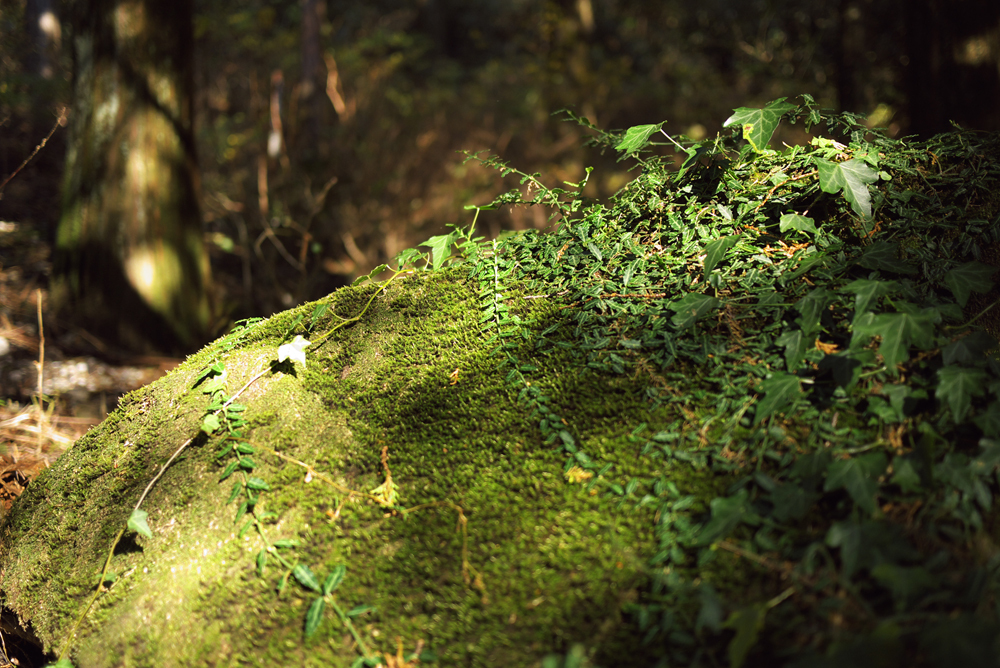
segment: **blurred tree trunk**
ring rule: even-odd
[[[302,36],[301,50],[302,64],[300,96],[303,104],[302,112],[304,117],[301,140],[299,144],[302,148],[302,157],[307,160],[315,159],[320,152],[320,122],[323,102],[319,87],[321,55],[320,36],[321,17],[320,12],[320,3],[316,0],[302,0],[302,18],[301,22]]]
[[[910,130],[924,137],[950,129],[949,120],[971,128],[985,130],[1000,130],[1000,3],[995,0],[909,0],[906,6],[907,66]]]
[[[48,79],[53,77],[58,61],[61,42],[61,29],[54,0],[27,0],[25,4],[24,20],[26,33],[29,37],[31,48],[25,56],[25,68],[29,73]]]
[[[134,351],[180,352],[198,344],[207,333],[210,313],[206,290],[210,279],[197,196],[197,176],[192,130],[192,0],[165,3],[158,0],[78,0],[73,5],[74,100],[63,192],[63,210],[57,234],[52,300],[61,313],[108,343]]]

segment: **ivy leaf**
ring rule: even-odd
[[[897,365],[909,359],[909,346],[914,345],[925,350],[932,348],[934,343],[934,325],[939,319],[939,314],[934,308],[927,308],[917,312],[903,312],[874,315],[868,312],[855,323],[850,347],[856,348],[877,335],[883,337],[879,349],[890,375],[898,375]],[[901,309],[906,305],[899,303]]]
[[[985,360],[985,352],[995,346],[998,341],[987,332],[979,330],[953,342],[942,349],[942,358],[944,365],[960,364],[967,366],[973,366]]]
[[[201,427],[201,431],[208,435],[212,435],[214,433],[220,428],[221,424],[218,417],[215,413],[210,413],[205,415],[202,421]]]
[[[881,241],[877,241],[866,248],[858,259],[858,263],[863,267],[876,270],[886,270],[904,274],[912,274],[917,273],[917,269],[910,264],[897,259],[898,244]]]
[[[876,182],[879,176],[861,160],[853,159],[837,163],[816,157],[815,162],[818,171],[820,186],[823,191],[831,194],[842,193],[857,214],[866,218],[871,218],[872,213],[870,195],[867,184]]]
[[[717,298],[698,293],[689,293],[679,300],[668,305],[670,309],[676,312],[670,322],[679,329],[684,329],[692,325],[702,317],[719,306],[720,302]]]
[[[881,297],[892,293],[897,289],[898,285],[895,281],[883,281],[867,279],[859,279],[843,286],[842,290],[855,294],[855,319],[867,311],[869,306]]]
[[[450,255],[450,247],[458,237],[458,231],[454,231],[447,235],[439,235],[431,237],[418,245],[430,247],[432,255],[432,265],[434,270],[438,270]]]
[[[824,288],[816,288],[795,303],[795,308],[801,316],[797,320],[804,334],[812,334],[819,330],[821,315],[832,300],[833,293]]]
[[[891,591],[899,609],[902,610],[906,603],[912,601],[922,593],[935,585],[937,581],[927,570],[920,566],[908,567],[888,562],[884,562],[874,567],[871,571],[872,576],[884,586]]]
[[[976,261],[963,264],[953,269],[946,274],[944,280],[945,285],[951,290],[960,306],[965,307],[971,292],[986,293],[992,289],[993,283],[991,277],[997,270],[993,267]]]
[[[371,280],[380,273],[389,268],[389,264],[380,264],[367,274],[358,277],[352,282],[352,286],[356,286],[366,281]],[[412,259],[421,255],[416,249],[408,249],[397,256],[398,266],[402,267],[407,261]],[[313,315],[313,325],[316,321],[326,310],[325,308],[321,313],[320,308],[328,305],[324,303],[319,305]],[[406,259],[400,259],[405,255]]]
[[[283,362],[288,359],[299,362],[304,365],[306,364],[305,353],[305,348],[312,343],[300,335],[296,335],[292,342],[286,343],[278,347],[278,361]]]
[[[742,126],[743,136],[751,145],[756,153],[760,153],[765,149],[779,123],[782,116],[796,106],[783,101],[787,98],[780,98],[771,102],[762,109],[756,109],[744,107],[735,109],[733,114],[723,123],[723,127],[738,125]]]
[[[779,228],[780,232],[785,232],[790,229],[810,234],[817,234],[818,231],[812,218],[798,214],[784,214],[779,220]]]
[[[921,483],[921,478],[913,461],[910,457],[900,456],[895,456],[892,463],[893,473],[891,480],[892,483],[898,485],[903,492],[908,494],[920,491]]]
[[[1000,402],[994,401],[987,408],[974,418],[974,422],[983,432],[987,438],[996,438],[1000,437]]]
[[[735,630],[735,635],[730,642],[728,648],[728,657],[731,668],[741,668],[750,650],[756,644],[759,631],[763,628],[768,607],[767,602],[758,603],[736,610],[731,613],[724,626]]]
[[[946,401],[951,411],[953,419],[956,424],[961,423],[971,406],[971,397],[976,396],[984,396],[986,376],[982,369],[956,366],[945,366],[937,371],[939,382],[935,392],[935,397],[942,401]]]
[[[877,510],[876,497],[879,485],[878,478],[885,471],[887,464],[887,458],[883,452],[873,452],[845,460],[835,460],[828,467],[827,476],[824,486],[824,491],[829,491],[840,488],[845,489],[857,505],[870,515]]]
[[[736,244],[741,235],[729,235],[708,243],[705,248],[704,271],[706,278],[724,256],[726,252]]]
[[[806,352],[810,346],[811,341],[809,337],[803,335],[800,329],[786,331],[774,341],[777,345],[785,346],[786,369],[789,371],[795,371],[803,359]]]
[[[728,497],[719,497],[712,499],[710,504],[711,510],[711,519],[702,529],[699,539],[699,545],[707,545],[717,540],[724,538],[743,521],[752,524],[759,524],[760,518],[754,513],[749,501],[749,493],[745,488],[738,491],[735,495]]]
[[[757,403],[755,415],[755,423],[759,423],[764,419],[790,405],[804,394],[801,388],[800,379],[794,375],[777,371],[769,379],[762,381],[759,392],[764,394],[763,398]]]
[[[152,538],[152,534],[147,522],[148,513],[140,509],[134,509],[127,522],[127,528],[147,538]]]
[[[316,592],[320,592],[321,588],[319,583],[315,576],[309,567],[303,564],[299,564],[293,568],[292,574],[298,582],[308,589]]]
[[[305,623],[305,637],[309,638],[315,633],[322,619],[323,614],[325,610],[325,601],[323,597],[317,597],[310,606],[307,612]]]
[[[625,151],[626,155],[631,155],[637,152],[646,146],[649,142],[650,136],[659,131],[666,122],[665,121],[658,124],[642,125],[630,127],[626,132],[625,136],[619,144],[615,146],[615,150]]]

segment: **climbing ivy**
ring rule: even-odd
[[[538,419],[541,437],[565,449],[567,479],[605,481],[605,488],[638,506],[655,505],[660,549],[649,561],[654,583],[644,599],[626,608],[667,662],[687,666],[717,654],[721,635],[730,665],[739,668],[753,652],[781,656],[797,665],[856,665],[857,652],[876,651],[930,661],[961,645],[977,665],[995,665],[998,552],[974,549],[988,537],[1000,461],[1000,363],[997,359],[995,265],[987,263],[1000,242],[1000,137],[959,130],[922,142],[891,139],[856,115],[826,113],[805,95],[797,105],[780,99],[760,109],[740,108],[723,124],[734,132],[698,142],[668,136],[662,123],[632,127],[621,134],[593,129],[593,143],[638,163],[638,175],[607,202],[587,201],[583,183],[553,189],[493,156],[468,156],[521,183],[486,207],[548,205],[557,223],[550,232],[526,231],[471,248],[470,278],[479,284],[484,334],[512,386]],[[572,431],[573,417],[552,404],[534,377],[530,357],[552,348],[572,352],[579,365],[605,374],[647,377],[649,402],[683,416],[656,434],[637,424],[631,434],[643,456],[710,469],[734,483],[702,513],[693,513],[696,502],[663,476],[615,482],[611,465],[583,451]],[[764,600],[748,600],[700,578],[723,551],[739,556],[746,567],[784,583]],[[540,332],[521,319],[515,287],[558,306],[563,317]],[[781,122],[801,125],[812,137],[807,144],[767,148]]]

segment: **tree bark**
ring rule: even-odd
[[[73,6],[74,102],[63,191],[63,210],[57,234],[52,300],[62,314],[110,344],[139,352],[179,352],[198,344],[207,334],[210,312],[206,289],[210,279],[197,195],[197,173],[192,130],[193,49],[192,0],[165,3],[154,0],[81,0]]]

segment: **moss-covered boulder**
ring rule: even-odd
[[[31,486],[0,525],[0,597],[53,653],[65,648],[77,666],[382,665],[502,666],[795,665],[948,665],[996,665],[997,525],[993,507],[1000,458],[1000,364],[995,357],[997,241],[1000,237],[1000,137],[957,132],[922,143],[892,141],[850,116],[825,116],[806,98],[799,107],[783,101],[734,113],[735,136],[680,143],[681,167],[649,145],[662,123],[596,139],[642,161],[642,172],[606,205],[585,200],[581,183],[559,191],[524,173],[527,193],[508,193],[494,204],[547,203],[564,214],[560,229],[483,242],[460,230],[427,241],[432,253],[404,252],[400,263],[425,265],[235,329],[154,384],[135,392]],[[831,137],[777,152],[765,148],[781,119],[826,125]]]

